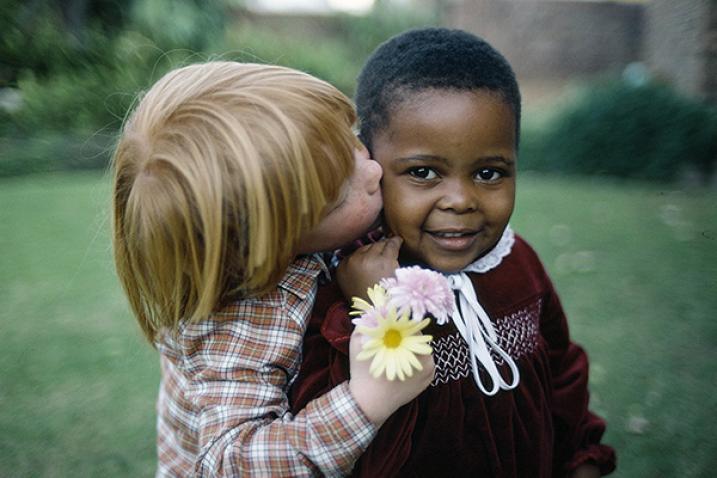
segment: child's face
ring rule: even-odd
[[[516,158],[515,116],[509,106],[497,95],[486,91],[423,90],[406,99],[392,112],[389,126],[373,139],[374,156],[383,168],[384,215],[389,230],[404,239],[401,254],[402,261],[417,262],[443,272],[457,272],[493,247],[500,238],[513,211],[515,194]]]
[[[381,166],[375,161],[371,160],[365,147],[361,146],[355,152],[355,160],[354,173],[346,180],[339,197],[335,203],[327,208],[328,212],[317,226],[302,237],[299,253],[304,254],[322,251],[329,251],[337,249],[348,244],[367,233],[372,227],[376,225],[382,208],[382,200],[380,188],[380,181],[382,174]]]

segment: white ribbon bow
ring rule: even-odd
[[[457,329],[468,345],[472,370],[475,382],[481,391],[489,396],[495,395],[499,390],[509,390],[515,388],[519,382],[519,371],[515,362],[510,355],[498,345],[498,337],[488,315],[479,302],[472,283],[465,271],[472,272],[486,272],[500,264],[502,258],[510,253],[514,240],[514,233],[508,225],[496,247],[487,255],[468,266],[459,273],[446,275],[452,289],[458,292],[457,303],[453,310],[452,319]],[[509,368],[512,377],[510,381],[504,379],[495,362],[492,353],[502,358]],[[481,365],[490,379],[490,383],[486,384],[481,376],[479,365]]]

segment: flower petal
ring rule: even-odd
[[[385,353],[382,348],[376,355],[371,363],[369,367],[369,372],[377,379],[383,372],[386,366]]]
[[[421,355],[430,355],[433,351],[432,347],[428,344],[422,343],[418,343],[413,342],[413,343],[406,343],[406,349],[416,354]]]
[[[422,364],[420,362],[417,358],[415,354],[408,351],[406,355],[407,361],[413,368],[420,371],[423,370]]]
[[[376,355],[377,350],[366,350],[365,348],[359,352],[356,357],[357,360],[362,361],[366,360]]]
[[[386,371],[387,379],[392,381],[395,377],[396,373],[396,364],[392,356],[386,362]]]
[[[400,350],[400,359],[399,363],[404,373],[410,378],[413,374],[413,363],[411,359],[418,362],[414,355],[410,352],[405,350]],[[418,363],[419,368],[421,363]]]
[[[372,309],[374,307],[370,303],[363,299],[359,297],[352,297],[352,309],[358,309],[358,311],[353,311],[349,314],[359,314],[365,311]]]

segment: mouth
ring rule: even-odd
[[[456,238],[461,237],[472,236],[476,234],[475,232],[445,232],[435,231],[437,232],[428,231],[428,233],[436,237],[443,238]]]
[[[471,248],[477,239],[480,231],[472,230],[435,230],[433,231],[425,231],[433,240],[438,246],[446,250],[453,251],[462,251]]]

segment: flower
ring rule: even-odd
[[[419,354],[432,354],[430,342],[433,337],[419,333],[431,322],[425,315],[430,314],[440,324],[447,322],[449,314],[453,312],[454,297],[447,279],[439,273],[417,267],[397,268],[395,278],[385,279],[368,289],[369,301],[357,297],[353,298],[353,310],[349,314],[360,317],[353,319],[357,331],[362,335],[362,349],[356,359],[363,360],[373,358],[369,368],[370,373],[377,378],[384,373],[389,380],[411,378],[414,369],[421,371],[422,367],[415,355]]]
[[[416,320],[422,319],[427,313],[434,317],[439,325],[446,323],[450,314],[453,312],[454,296],[447,280],[443,275],[437,272],[415,266],[396,269],[395,278],[383,279],[380,283],[389,293],[389,304],[396,307],[399,315],[409,313]]]
[[[367,290],[370,302],[358,297],[353,297],[353,302],[352,304],[353,310],[348,314],[353,315],[358,315],[360,316],[352,321],[355,325],[363,325],[369,327],[375,327],[378,323],[378,315],[387,315],[388,297],[387,292],[380,284],[376,284]]]
[[[370,339],[364,343],[362,350],[357,356],[357,360],[365,360],[374,357],[368,369],[372,375],[377,378],[385,372],[387,379],[392,380],[397,377],[402,381],[407,377],[411,377],[414,369],[422,371],[422,367],[415,354],[432,354],[432,349],[428,342],[432,341],[432,336],[419,334],[420,331],[430,323],[430,319],[416,320],[411,320],[407,314],[398,315],[395,308],[391,307],[386,315],[376,314],[377,324],[374,328],[363,325],[357,325],[357,331]]]

